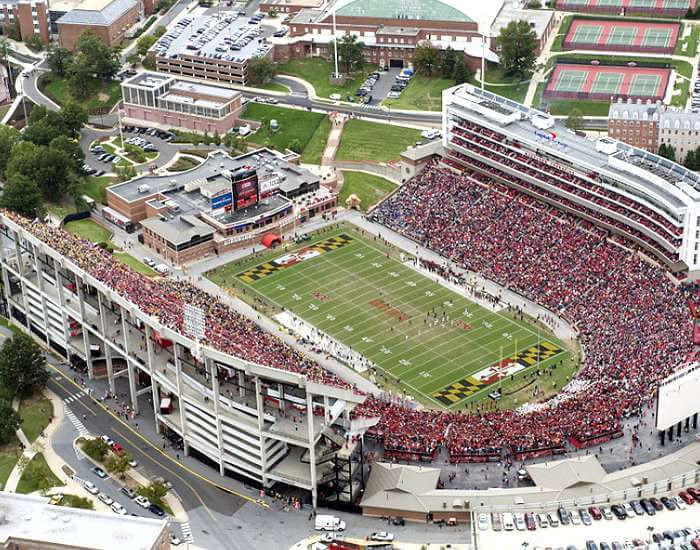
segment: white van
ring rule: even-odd
[[[503,516],[503,527],[505,531],[513,531],[515,528],[514,517],[512,513],[504,513]]]
[[[162,263],[157,265],[153,268],[162,275],[167,275],[170,271],[169,267],[165,264]]]
[[[339,518],[331,515],[317,515],[315,518],[315,529],[325,531],[341,531],[345,530],[346,523]]]

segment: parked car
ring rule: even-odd
[[[607,520],[612,520],[614,517],[609,507],[604,506],[600,508],[600,511],[603,517]]]
[[[157,265],[155,261],[152,258],[148,257],[144,257],[143,260],[144,263],[148,266],[152,268],[156,266]]]
[[[100,492],[98,495],[98,499],[107,505],[110,505],[115,501],[105,493]]]
[[[120,515],[126,515],[127,513],[126,509],[119,503],[117,502],[113,502],[111,506],[112,511]]]
[[[489,526],[488,515],[485,513],[482,513],[478,514],[477,522],[478,528],[479,530],[483,531],[487,530]]]
[[[649,499],[644,498],[640,500],[640,504],[645,513],[650,516],[654,516],[656,514],[656,510],[655,508],[649,500]]]
[[[601,520],[603,516],[600,510],[600,509],[595,506],[590,506],[588,510],[589,514],[591,515],[592,519],[596,521]]]
[[[159,517],[163,517],[165,515],[165,511],[159,506],[155,504],[151,504],[148,508],[150,512]]]
[[[679,496],[674,496],[673,499],[678,509],[683,510],[687,508],[686,502]]]
[[[571,522],[570,516],[568,511],[562,507],[561,506],[558,510],[558,514],[561,525],[566,526],[564,525],[569,525]]]
[[[112,450],[115,454],[120,455],[124,454],[124,450],[122,446],[118,443],[115,442],[112,446]]]
[[[131,499],[136,499],[137,495],[133,490],[125,486],[122,486],[120,490],[126,496]]]
[[[534,516],[534,514],[530,512],[529,512],[525,514],[525,521],[527,529],[531,531],[536,530],[537,526]]]
[[[503,526],[505,531],[511,531],[515,529],[515,527],[514,518],[512,513],[504,513],[503,516]]]
[[[84,481],[83,483],[83,487],[84,487],[86,491],[93,495],[97,495],[99,492],[99,490],[92,482],[88,481]]]
[[[102,479],[104,479],[108,477],[107,473],[101,468],[99,467],[92,467],[92,472],[98,477]]]
[[[394,535],[387,532],[381,531],[379,532],[375,532],[370,535],[370,540],[377,541],[390,542],[394,540]]]
[[[660,500],[652,496],[649,500],[652,505],[655,509],[657,511],[662,511],[664,508],[664,506]]]
[[[616,504],[617,505],[613,505],[611,509],[616,518],[620,520],[623,520],[627,518],[627,513],[625,509],[622,505]]]
[[[700,502],[700,490],[694,487],[691,487],[686,490],[688,494],[692,496],[696,502]]]
[[[497,532],[500,532],[503,528],[503,522],[501,514],[496,512],[492,512],[491,515],[491,521],[492,529]]]
[[[134,500],[136,504],[137,504],[143,508],[148,508],[151,504],[149,500],[145,497],[141,495],[137,495]]]
[[[514,520],[516,528],[518,531],[522,531],[526,530],[526,528],[525,517],[523,513],[515,513],[514,516]]]
[[[641,516],[645,514],[645,512],[642,506],[639,501],[635,500],[629,501],[629,505],[637,516]]]
[[[692,496],[685,491],[681,491],[678,496],[687,504],[690,505],[694,504],[695,500]]]
[[[557,513],[553,512],[549,512],[547,516],[548,517],[549,525],[552,527],[558,527],[560,523],[559,520]]]
[[[549,521],[547,515],[543,513],[541,513],[536,516],[538,524],[540,528],[547,528],[549,525]]]
[[[579,513],[581,520],[584,525],[588,526],[592,524],[592,520],[590,515],[587,510],[583,509],[579,509]]]

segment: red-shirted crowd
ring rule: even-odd
[[[417,411],[400,404],[370,398],[355,414],[382,417],[375,431],[384,440],[385,453],[398,458],[431,460],[440,444],[448,447],[452,461],[473,461],[507,452],[519,458],[561,451],[567,440],[577,446],[592,445],[618,435],[623,415],[634,413],[652,397],[655,384],[688,359],[692,352],[692,324],[683,295],[662,268],[653,265],[626,247],[619,237],[612,241],[598,228],[477,174],[458,174],[435,165],[407,184],[374,212],[375,220],[439,253],[453,262],[513,290],[546,307],[569,321],[577,330],[586,354],[579,371],[561,395],[527,413],[504,411],[476,414]]]

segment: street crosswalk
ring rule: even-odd
[[[83,390],[63,399],[63,402],[67,404],[77,400],[85,396],[86,394]]]
[[[78,432],[80,437],[86,437],[90,435],[90,433],[81,421],[69,407],[64,406],[66,416],[71,422],[74,426]]]
[[[189,522],[185,522],[180,524],[180,527],[184,541],[188,543],[193,543],[194,541],[191,529]]]

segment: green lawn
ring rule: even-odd
[[[151,277],[157,275],[157,273],[138,259],[125,252],[115,252],[114,256],[122,262],[126,264],[139,273]]]
[[[376,204],[387,195],[396,189],[397,185],[386,179],[361,172],[347,171],[343,171],[344,182],[339,197],[338,202],[340,206],[345,206],[346,199],[352,194],[357,195],[360,199],[360,206],[363,211]]]
[[[690,34],[687,38],[679,40],[676,46],[675,54],[691,57],[695,57],[698,49],[698,44],[700,41],[700,26],[694,23]],[[680,36],[682,36],[684,31],[682,27]],[[684,25],[689,25],[689,23],[684,23]]]
[[[106,193],[105,188],[117,182],[116,178],[109,176],[101,176],[97,177],[93,176],[89,176],[85,178],[85,183],[80,190],[80,193],[88,196],[97,202],[103,202],[106,198]]]
[[[97,243],[109,241],[111,237],[111,232],[91,219],[85,219],[71,222],[65,225],[65,229],[70,232],[78,235],[93,242]]]
[[[290,92],[290,89],[285,85],[280,83],[274,82],[270,82],[260,85],[256,85],[255,87],[266,90],[283,92],[286,93]]]
[[[24,332],[12,322],[11,322],[5,317],[0,316],[0,325],[1,325],[9,329],[16,334],[21,334]],[[11,393],[4,387],[0,386],[0,398],[4,398],[9,400],[13,399]]]
[[[441,111],[442,107],[442,91],[455,85],[454,80],[450,79],[425,77],[416,74],[410,81],[408,85],[403,91],[399,99],[387,99],[383,101],[383,105],[391,106],[392,108],[410,110],[435,111]]]
[[[74,98],[69,90],[66,78],[50,73],[46,73],[39,78],[39,87],[41,91],[55,102],[61,105],[70,100],[75,100],[90,112],[111,109],[121,98],[121,89],[119,80],[103,81],[94,78],[86,80],[87,95],[83,98]]]
[[[331,127],[331,123],[330,118],[326,116],[321,121],[311,137],[301,156],[301,162],[311,164],[320,164],[321,162],[323,153]]]
[[[336,160],[343,161],[356,161],[385,162],[399,158],[400,153],[421,139],[420,131],[409,128],[365,121],[356,119],[352,119],[345,124],[342,135],[341,142],[336,155]]]
[[[344,86],[334,86],[329,83],[329,75],[334,72],[334,64],[319,57],[293,59],[286,63],[277,65],[277,73],[295,76],[304,80],[311,84],[314,88],[318,97],[329,98],[332,94],[337,93],[341,95],[344,101],[347,95],[354,96],[355,91],[361,85],[368,74],[376,70],[376,66],[372,65],[368,65],[360,72],[349,77]]]
[[[0,106],[0,119],[2,119],[9,110],[11,106],[11,103],[8,103],[8,104]]]
[[[41,394],[20,402],[19,412],[22,419],[21,427],[23,431],[30,443],[35,441],[40,434],[45,430],[49,423],[49,419],[53,414],[53,407],[51,401]]]
[[[506,75],[498,65],[491,62],[487,62],[486,67],[486,82],[485,89],[494,93],[522,103],[526,95],[529,84],[529,79],[517,76]],[[475,75],[472,75],[468,81],[475,86],[481,86],[481,82],[476,79]]]
[[[42,453],[37,453],[26,466],[18,483],[16,492],[22,494],[28,494],[44,488],[50,488],[64,485],[55,475],[49,467]]]
[[[0,447],[0,489],[4,488],[6,481],[21,455],[21,450],[19,446],[19,442],[15,437],[12,442]]]
[[[326,115],[319,113],[308,112],[304,110],[279,107],[250,102],[247,106],[241,118],[263,122],[261,128],[249,137],[247,141],[264,146],[268,145],[282,152],[297,140],[303,152],[313,135]],[[269,122],[274,118],[279,124],[279,128],[275,133],[270,129]]]
[[[410,395],[433,407],[455,409],[462,408],[470,401],[484,399],[500,383],[505,394],[523,385],[523,376],[538,368],[554,367],[558,382],[557,391],[574,368],[569,350],[551,334],[501,312],[487,310],[414,270],[399,260],[400,250],[365,239],[349,225],[336,230],[320,233],[302,247],[318,251],[318,255],[293,264],[275,264],[275,257],[290,252],[271,252],[263,256],[230,263],[206,274],[212,281],[228,290],[239,289],[238,295],[247,300],[263,299],[272,311],[288,310],[370,359],[378,368],[380,385],[399,385]],[[499,383],[484,371],[510,357],[513,377]],[[454,397],[448,390],[459,383],[472,389]],[[256,269],[263,263],[268,267],[264,273]]]
[[[46,203],[47,209],[61,220],[70,214],[76,213],[77,209],[72,201],[64,200],[58,203]]]

